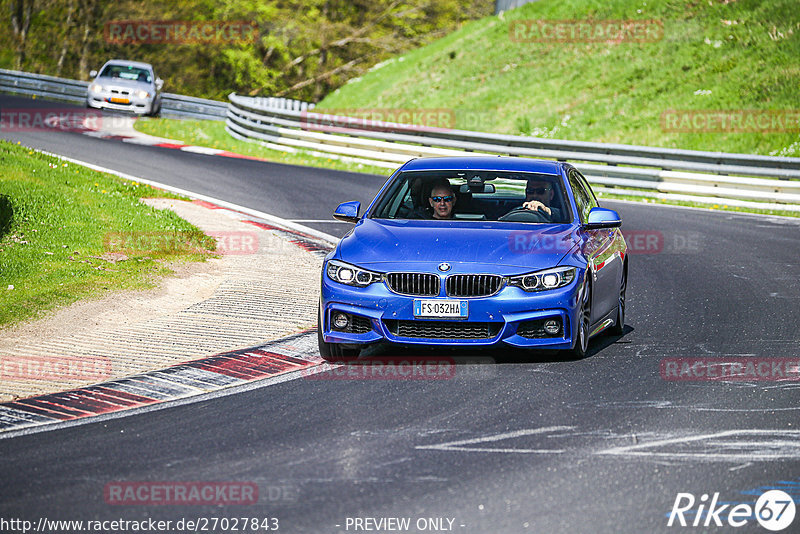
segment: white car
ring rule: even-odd
[[[92,70],[89,75],[94,78],[93,82],[89,85],[86,102],[88,107],[128,111],[138,114],[158,115],[161,108],[161,98],[160,91],[163,85],[163,81],[155,75],[152,64],[116,59],[105,63],[99,72]]]

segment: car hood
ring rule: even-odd
[[[417,270],[435,270],[440,262],[450,263],[453,273],[479,270],[503,274],[514,274],[521,271],[541,269],[555,266],[574,247],[576,227],[570,224],[542,225],[497,222],[363,219],[339,244],[336,257],[344,261],[379,271],[412,269]]]
[[[133,89],[152,90],[153,86],[152,84],[146,82],[135,80],[128,80],[123,78],[97,77],[94,82],[106,87],[107,86],[119,87]]]

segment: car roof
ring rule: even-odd
[[[124,66],[129,66],[148,69],[152,70],[153,68],[151,64],[147,63],[127,60],[121,59],[112,59],[107,61],[104,65],[105,66],[109,64],[118,64]]]
[[[521,172],[527,172],[556,175],[560,175],[564,164],[560,162],[516,157],[490,156],[467,156],[465,157],[433,157],[413,159],[400,168],[404,171],[451,170],[475,170]]]

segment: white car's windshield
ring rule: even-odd
[[[115,78],[134,81],[138,81],[147,83],[151,83],[152,77],[150,72],[146,69],[138,67],[114,64],[110,64],[105,66],[99,76],[100,77]]]

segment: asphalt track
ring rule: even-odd
[[[491,365],[459,364],[450,380],[292,380],[217,398],[96,423],[0,440],[0,518],[47,519],[171,519],[206,517],[277,517],[281,532],[357,532],[346,518],[393,517],[453,519],[451,531],[468,533],[519,532],[668,532],[667,517],[679,493],[719,495],[719,501],[752,504],[766,487],[782,487],[800,503],[800,384],[796,381],[675,381],[662,378],[661,363],[666,358],[800,358],[800,223],[790,220],[607,201],[603,204],[620,211],[628,235],[656,236],[650,249],[639,244],[630,258],[629,302],[626,334],[596,339],[583,361],[562,361],[548,354],[537,358],[495,349],[469,355],[499,362]],[[4,138],[295,220],[327,220],[338,201],[368,200],[385,180],[380,177],[217,157],[129,144],[68,133],[0,132]],[[104,486],[115,481],[248,481],[260,485],[257,504],[225,507],[108,505],[103,497]],[[349,227],[325,222],[308,225],[339,236]],[[3,96],[0,109],[32,103]],[[752,520],[744,527],[717,531],[765,531]],[[800,532],[800,517],[785,532]]]

